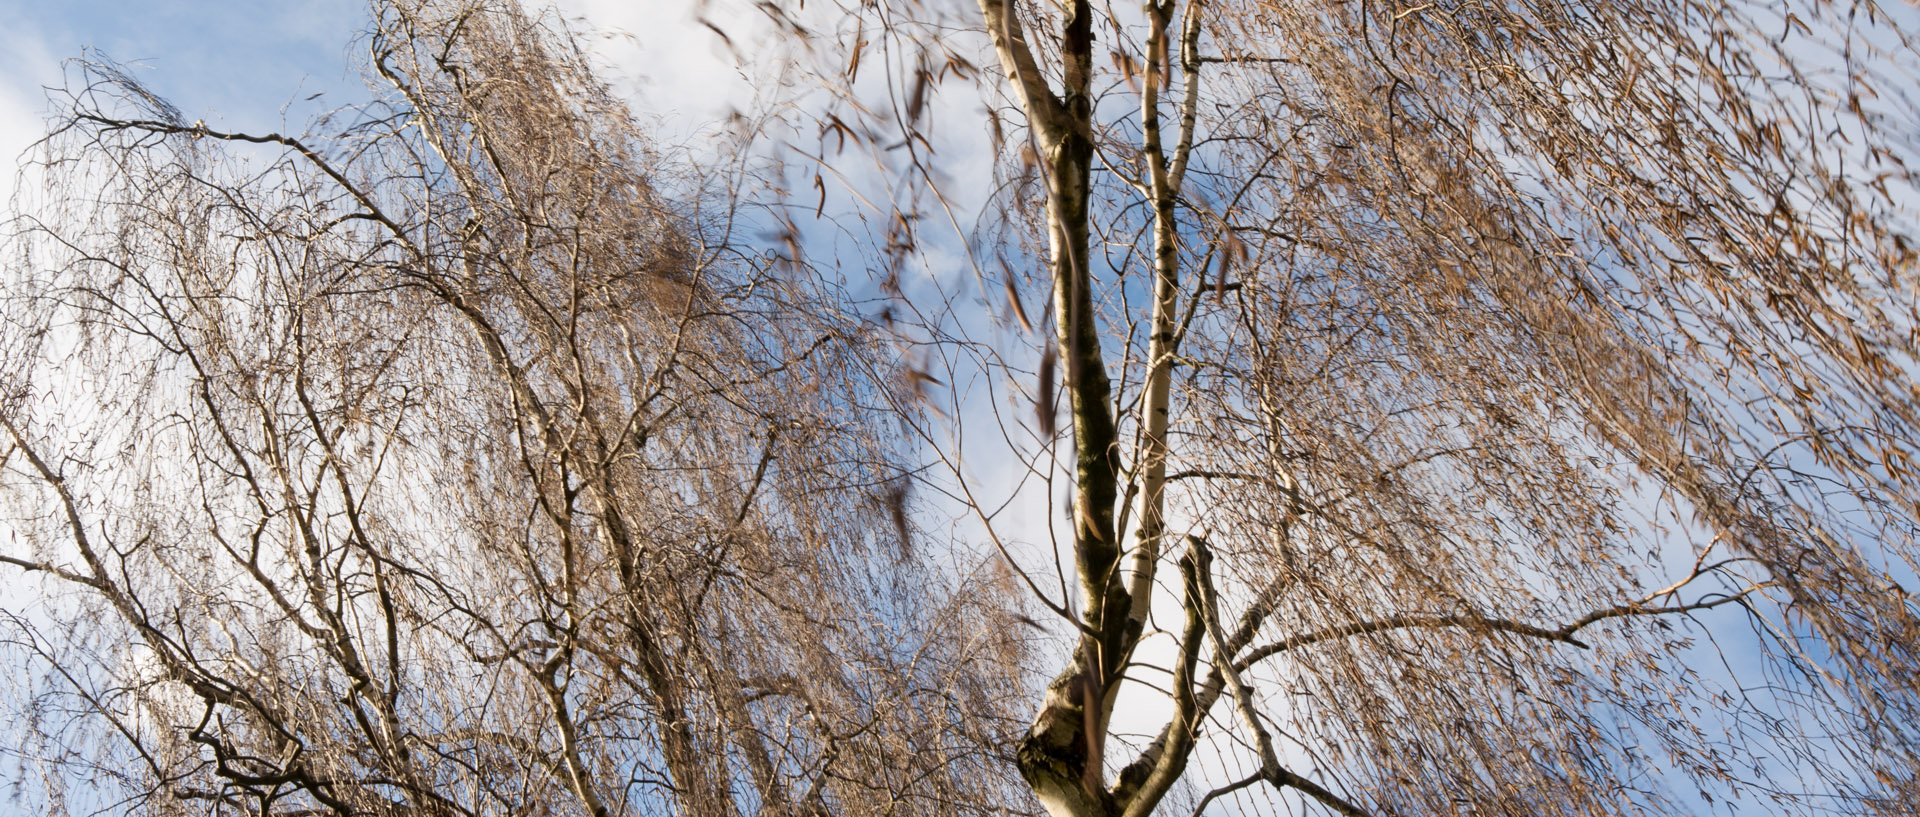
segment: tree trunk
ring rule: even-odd
[[[1087,0],[1076,0],[1065,7],[1061,42],[1064,92],[1056,97],[1038,68],[1014,12],[1004,0],[979,0],[1005,72],[1023,100],[1047,175],[1050,256],[1058,350],[1064,365],[1075,447],[1073,517],[1075,570],[1079,579],[1081,639],[1068,663],[1049,686],[1046,698],[1017,751],[1017,765],[1043,804],[1055,817],[1088,817],[1120,814],[1121,805],[1108,790],[1104,778],[1104,742],[1114,691],[1142,627],[1129,614],[1131,599],[1119,570],[1122,551],[1114,522],[1120,475],[1117,429],[1111,406],[1111,389],[1092,300],[1088,218],[1092,156],[1091,97],[1092,10]]]

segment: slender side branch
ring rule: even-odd
[[[1254,649],[1234,663],[1234,667],[1243,670],[1260,661],[1287,651],[1326,641],[1393,630],[1458,628],[1496,631],[1567,644],[1586,650],[1590,645],[1574,637],[1577,632],[1600,621],[1625,617],[1681,614],[1708,609],[1739,601],[1760,590],[1777,585],[1773,581],[1751,585],[1733,594],[1718,595],[1690,604],[1654,607],[1642,602],[1634,602],[1591,612],[1559,628],[1551,629],[1511,620],[1466,614],[1448,615],[1402,615],[1326,628],[1292,637]]]
[[[1227,640],[1219,622],[1218,599],[1209,574],[1202,576],[1201,592],[1205,595],[1203,608],[1210,637],[1214,642],[1214,665],[1217,672],[1226,679],[1233,692],[1236,709],[1246,727],[1253,733],[1262,765],[1260,777],[1278,788],[1295,788],[1348,817],[1367,817],[1365,812],[1329,790],[1283,766],[1279,761],[1270,731],[1260,722],[1251,688],[1243,680],[1231,661],[1231,644]],[[1207,553],[1205,541],[1198,537],[1190,537],[1195,551]]]

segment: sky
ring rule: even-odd
[[[361,0],[319,0],[236,4],[206,0],[67,0],[60,2],[0,0],[0,154],[7,170],[0,192],[12,192],[16,162],[44,131],[48,88],[62,86],[66,61],[98,54],[134,67],[133,75],[180,109],[185,118],[235,130],[299,132],[309,116],[366,98],[368,89],[358,66],[367,11]],[[674,136],[694,135],[752,90],[717,37],[697,22],[698,14],[751,17],[722,7],[700,11],[699,0],[565,0],[559,12],[571,19],[587,18],[604,31],[596,48],[610,63],[612,81]]]
[[[46,127],[49,91],[75,74],[62,63],[76,58],[105,56],[130,67],[135,77],[180,110],[183,118],[230,130],[300,132],[309,117],[368,98],[359,63],[367,12],[362,0],[334,0],[249,4],[243,11],[214,0],[157,0],[145,3],[80,0],[71,3],[0,0],[0,156],[5,158],[0,190],[6,201],[23,178],[14,172]],[[695,141],[733,108],[749,105],[756,91],[727,46],[700,21],[714,19],[736,42],[750,45],[761,27],[758,13],[712,0],[560,0],[559,13],[595,32],[590,40],[612,84],[642,116],[657,118],[656,138],[668,144]],[[1020,467],[1003,453],[968,458],[966,469],[977,485],[997,487],[1017,480]],[[1122,732],[1150,732],[1165,718],[1150,697],[1119,725]],[[965,274],[965,290],[972,290],[971,274],[954,255],[934,250],[929,264],[936,277]],[[39,581],[0,582],[0,606],[19,608],[20,597],[34,595]],[[1014,530],[1034,530],[1047,507],[1001,515],[996,524]],[[983,144],[961,148],[941,145],[947,166],[985,160]],[[1205,761],[1196,764],[1195,777],[1224,779],[1233,771]],[[1034,534],[1026,545],[1041,547],[1046,537]],[[963,412],[992,411],[985,405],[965,408]]]
[[[16,187],[32,185],[32,148],[46,132],[55,92],[78,74],[70,63],[77,59],[111,59],[180,111],[183,119],[230,131],[300,133],[314,116],[371,98],[362,70],[369,5],[363,0],[292,0],[239,4],[209,0],[54,0],[0,0],[0,207],[15,201]],[[704,16],[749,33],[756,13],[713,0],[563,0],[557,10],[580,30],[594,30],[593,46],[610,83],[656,123],[655,136],[669,143],[691,142],[754,91],[719,38],[698,21]],[[0,575],[0,608],[21,610],[41,594],[41,579],[9,570]],[[0,519],[0,543],[16,543],[16,533]]]
[[[0,156],[7,160],[0,178],[0,194],[12,194],[15,163],[43,131],[48,110],[46,87],[59,87],[72,73],[62,61],[96,53],[134,67],[135,76],[179,108],[185,118],[236,131],[300,131],[306,117],[366,98],[368,92],[357,63],[367,11],[360,0],[322,0],[236,5],[205,0],[31,2],[27,0],[0,0]],[[718,8],[701,9],[701,0],[564,0],[560,14],[584,18],[611,32],[601,36],[596,47],[614,73],[609,77],[646,115],[659,117],[666,141],[691,138],[751,97],[754,88],[717,36],[700,23],[698,14],[732,15],[735,21],[753,20],[753,14]],[[751,27],[736,30],[736,39],[751,43]],[[0,587],[0,607],[11,593]]]
[[[362,6],[353,0],[321,0],[253,6],[238,14],[227,4],[181,0],[138,3],[98,0],[46,3],[0,0],[0,135],[0,151],[11,161],[28,148],[44,129],[47,101],[45,88],[63,84],[64,61],[96,53],[137,67],[136,76],[179,106],[187,117],[263,129],[281,128],[281,109],[316,92],[354,92],[363,85],[347,64],[347,47],[363,16]]]

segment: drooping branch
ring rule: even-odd
[[[1470,614],[1406,614],[1330,627],[1294,636],[1253,649],[1234,663],[1235,668],[1245,669],[1258,662],[1282,653],[1323,642],[1390,631],[1414,629],[1453,629],[1504,633],[1571,645],[1586,650],[1590,645],[1574,637],[1576,633],[1598,622],[1616,618],[1683,614],[1743,601],[1748,595],[1777,585],[1771,581],[1751,585],[1732,594],[1718,595],[1693,603],[1667,606],[1652,606],[1643,602],[1629,603],[1590,612],[1567,624],[1551,629],[1514,620]]]

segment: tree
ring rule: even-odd
[[[678,200],[661,192],[670,173],[560,32],[491,6],[381,4],[371,63],[396,98],[353,115],[324,142],[189,127],[127,79],[97,68],[56,140],[67,180],[107,191],[39,224],[9,298],[7,475],[32,552],[6,561],[66,581],[103,627],[16,625],[16,642],[64,673],[40,720],[42,756],[73,770],[91,760],[154,812],[206,801],[272,813],[973,812],[1029,809],[1016,777],[1057,817],[1174,811],[1204,761],[1251,773],[1190,797],[1195,814],[1256,790],[1339,814],[1669,814],[1687,807],[1674,780],[1796,811],[1911,813],[1916,784],[1916,514],[1916,281],[1910,206],[1911,45],[1876,5],[1811,3],[1778,10],[1691,2],[1372,3],[1150,2],[1141,10],[988,0],[959,13],[904,0],[809,12],[763,4],[778,31],[811,43],[830,102],[796,109],[823,149]],[[1003,327],[966,308],[968,281],[926,298],[909,273],[941,251],[926,212],[961,198],[934,151],[955,138],[939,96],[954,78],[983,77],[998,185],[966,252],[1008,291]],[[1037,482],[1070,486],[1050,588],[1048,530],[1021,530],[946,435],[1001,397],[1001,375],[1033,388],[1034,420],[1000,425]],[[972,511],[991,561],[934,569],[919,549],[941,491]],[[824,240],[802,224],[830,218],[824,177],[848,178],[846,145],[869,151],[886,193]],[[870,260],[886,309],[870,323],[824,261],[823,240],[841,260]],[[1762,650],[1721,681],[1689,663],[1733,622]],[[267,171],[240,172],[214,145],[272,147]],[[1157,696],[1152,733],[1129,736],[1125,701]],[[1037,680],[1022,671],[1036,650],[1060,663]],[[813,161],[818,199],[791,193]]]
[[[9,612],[5,643],[40,676],[16,688],[31,714],[9,759],[43,781],[24,795],[44,813],[428,815],[976,813],[1010,796],[993,754],[1021,645],[1004,637],[993,573],[958,583],[930,570],[907,541],[902,450],[876,431],[872,405],[896,386],[878,331],[844,309],[844,295],[739,241],[748,174],[682,179],[591,74],[564,26],[503,3],[378,2],[369,62],[384,97],[321,122],[312,136],[223,132],[183,118],[111,63],[83,63],[46,147],[49,205],[25,222],[6,294],[5,487],[22,542],[0,559],[65,591],[37,616]]]
[[[1199,800],[1266,783],[1339,814],[1669,813],[1683,806],[1635,770],[1669,764],[1707,787],[1789,801],[1806,793],[1772,779],[1814,778],[1847,809],[1910,813],[1916,763],[1916,603],[1898,579],[1915,573],[1916,285],[1913,227],[1912,44],[1876,4],[1815,2],[1780,8],[1703,2],[1313,3],[1151,0],[1139,11],[1080,1],[978,0],[1007,107],[996,213],[975,239],[1003,257],[1038,247],[1051,329],[1037,367],[1040,438],[1050,438],[1057,364],[1069,417],[1067,560],[1058,594],[1028,585],[1072,634],[1014,762],[1055,817],[1154,814],[1194,760],[1204,732],[1246,748],[1255,772]],[[859,4],[838,40],[858,57],[871,36],[894,70],[888,101],[850,106],[883,153],[904,150],[901,185],[938,193],[928,89],[975,64],[953,18],[925,4]],[[1760,668],[1719,690],[1691,669],[1674,623],[1721,607],[1743,611],[1767,654]],[[1147,741],[1124,746],[1114,711],[1129,687],[1163,697],[1172,711]],[[1681,520],[1669,534],[1651,506]],[[1043,447],[1033,473],[1055,473]]]

